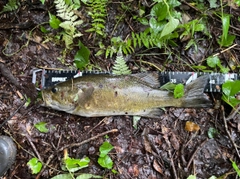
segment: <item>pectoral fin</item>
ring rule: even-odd
[[[90,86],[86,88],[79,89],[78,93],[77,93],[75,98],[74,99],[75,102],[83,104],[90,99],[93,93],[94,89],[94,87],[92,86]]]

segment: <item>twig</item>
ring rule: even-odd
[[[227,121],[233,118],[234,118],[234,117],[238,112],[239,114],[240,109],[240,105],[236,108],[238,109],[233,109],[233,111],[226,119],[225,117],[226,121]]]
[[[35,146],[28,135],[25,135],[33,149],[37,156],[39,160],[43,163],[43,161],[40,155]]]
[[[26,102],[26,98],[21,105],[15,110],[13,114],[6,119],[4,121],[0,126],[0,128],[14,116],[23,106]]]
[[[105,135],[110,134],[108,133],[113,133],[118,132],[118,129],[113,129],[102,133],[90,138],[83,141],[79,143],[74,143],[67,145],[64,146],[57,151],[62,151],[66,148],[78,147],[93,140]]]
[[[188,169],[196,154],[203,146],[208,140],[208,139],[204,140],[200,145],[200,146],[197,147],[197,148],[191,157],[187,165],[186,169],[188,170]]]
[[[226,49],[223,50],[218,53],[214,54],[213,57],[217,56],[233,48],[239,44],[235,44],[231,46]]]
[[[226,117],[225,119],[225,113],[224,108],[222,105],[221,108],[223,115],[224,126],[226,131],[229,138],[237,153],[239,160],[240,158],[240,156],[237,145],[236,144],[233,140],[230,133],[228,129]]]

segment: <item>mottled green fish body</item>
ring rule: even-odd
[[[171,92],[160,90],[157,77],[154,73],[141,73],[139,74],[114,76],[116,75],[88,75],[80,77],[58,84],[51,89],[42,90],[42,94],[44,102],[43,106],[49,107],[57,110],[64,111],[68,113],[88,117],[108,116],[119,115],[134,115],[150,117],[159,117],[162,107],[207,107],[211,106],[211,103],[203,92],[208,79],[208,76],[202,76],[185,87],[185,96],[176,100]]]

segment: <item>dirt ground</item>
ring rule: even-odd
[[[31,82],[32,70],[40,67],[69,69],[73,64],[73,57],[77,50],[74,48],[67,54],[64,63],[60,59],[65,44],[56,44],[51,40],[43,44],[47,37],[40,30],[38,25],[49,20],[48,11],[54,14],[55,11],[52,0],[47,0],[43,6],[38,0],[22,0],[20,8],[13,12],[1,14],[0,19],[0,62],[1,66],[0,77],[0,124],[9,119],[1,128],[0,135],[6,135],[12,137],[17,146],[16,162],[2,178],[9,179],[50,178],[65,171],[61,170],[62,159],[64,155],[62,147],[68,145],[67,150],[70,157],[77,158],[89,157],[91,161],[89,167],[82,169],[79,173],[88,173],[105,176],[103,178],[136,179],[142,179],[177,178],[184,179],[193,173],[199,178],[205,179],[213,176],[225,178],[238,178],[232,167],[231,160],[240,163],[239,152],[240,139],[239,135],[240,129],[240,114],[231,112],[230,108],[224,105],[225,108],[207,108],[201,109],[179,108],[166,108],[165,113],[157,119],[146,118],[142,117],[137,126],[137,130],[133,126],[133,117],[125,116],[86,118],[42,107],[36,99],[37,92]],[[198,64],[204,57],[222,51],[215,39],[221,34],[221,21],[209,17],[212,39],[203,38],[198,45],[200,50],[196,54],[193,47],[185,51],[186,42],[179,42],[177,47],[171,49],[172,54],[170,58],[171,64],[165,61],[169,55],[164,53],[163,49],[151,49],[139,48],[135,53],[128,57],[128,65],[132,70],[139,71],[140,67],[150,71],[156,70],[152,65],[140,63],[140,53],[154,54],[145,56],[144,60],[166,71],[188,71],[192,70],[184,61],[190,64]],[[132,19],[132,15],[138,7],[138,3],[151,5],[152,1],[122,1],[133,10],[124,12],[120,8],[120,2],[112,1],[108,4],[107,30],[108,34],[125,37],[130,34],[132,30],[139,31],[143,28]],[[91,47],[91,62],[103,70],[111,70],[115,58],[105,60],[104,56],[95,57],[94,54],[98,51],[95,36],[85,33],[80,39],[85,46]],[[114,147],[110,154],[118,174],[113,174],[110,170],[104,169],[98,164],[99,146],[106,140],[104,132],[108,133],[108,140]],[[236,35],[235,43],[239,45],[240,27],[237,18],[240,14],[240,10],[228,7],[226,11],[232,14],[230,32]],[[39,174],[33,175],[26,163],[34,156],[41,160],[45,165]],[[220,56],[228,60],[232,56],[236,59],[235,63],[239,65],[240,49],[238,45]],[[48,133],[40,133],[33,125],[42,121],[47,122]],[[190,132],[184,129],[187,121],[195,122],[201,130]],[[186,2],[182,1],[183,6],[188,8],[184,10],[194,18],[200,14]],[[23,106],[24,101],[18,93],[32,97],[36,101],[28,107]],[[99,135],[100,136],[77,147],[70,145],[74,143],[78,143]],[[125,16],[114,31],[116,22],[115,17],[123,14]],[[214,138],[209,138],[208,133],[212,127],[218,131]],[[0,4],[0,10],[8,2],[3,0]],[[216,99],[220,98],[218,94],[208,94]],[[233,72],[239,73],[240,69],[236,68]],[[11,74],[3,70],[9,69]]]

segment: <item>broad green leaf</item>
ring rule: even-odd
[[[218,37],[221,38],[216,41],[222,46],[227,47],[228,47],[232,45],[234,40],[235,40],[236,36],[235,35],[231,35],[229,33],[226,39],[222,38],[222,36]]]
[[[113,161],[112,160],[108,155],[103,156],[105,157],[99,157],[98,160],[99,165],[103,167],[103,168],[112,169],[113,165]]]
[[[40,122],[38,123],[37,123],[33,126],[36,127],[40,132],[45,133],[49,132],[48,131],[47,127],[46,129],[46,124],[48,123],[44,122]]]
[[[231,159],[232,165],[232,166],[237,173],[240,178],[240,171],[237,164],[233,161]]]
[[[171,17],[169,21],[164,27],[161,33],[160,39],[161,38],[164,36],[171,34],[177,27],[179,23],[179,20],[172,17]]]
[[[81,70],[82,70],[88,65],[90,60],[89,59],[90,54],[90,50],[80,42],[79,43],[79,48],[81,49],[79,49],[74,57],[74,61],[77,68]]]
[[[228,37],[228,33],[230,22],[230,15],[228,14],[223,14],[221,18],[222,18],[222,25],[223,35],[223,39],[227,39]]]
[[[215,176],[212,176],[208,179],[219,179]],[[221,179],[221,177],[218,178]]]
[[[167,8],[166,4],[162,3],[157,3],[157,4],[153,6],[150,13],[152,17],[156,17],[157,19],[157,21],[161,21],[165,19],[166,19],[166,18],[168,14]]]
[[[239,104],[240,104],[240,100],[236,99],[235,95],[240,92],[240,80],[236,80],[234,81],[228,81],[223,84],[222,87],[223,94],[222,99],[223,100],[227,103],[233,107],[234,107]]]
[[[42,163],[37,160],[39,159],[35,158],[32,158],[32,159],[28,161],[27,165],[29,166],[32,171],[32,174],[36,174],[40,172],[42,167]]]
[[[164,21],[159,22],[154,18],[150,18],[149,23],[149,24],[151,28],[154,32],[155,33],[157,33],[161,31],[162,29],[163,31],[164,25],[167,23]]]
[[[184,85],[182,84],[177,84],[174,90],[174,98],[180,98],[184,96]]]
[[[212,68],[214,68],[218,65],[220,64],[220,58],[219,60],[218,56],[211,56],[207,58],[207,65]]]
[[[175,89],[176,85],[176,84],[169,82],[160,87],[161,90],[173,91]]]
[[[240,0],[234,0],[235,3],[239,6],[240,6]]]
[[[68,158],[63,161],[65,162],[67,169],[71,172],[75,172],[83,168],[89,167],[88,166],[88,165],[90,161],[91,160],[87,157],[86,157],[82,159],[76,159],[68,157]]]
[[[51,178],[52,179],[72,179],[72,178],[71,174],[60,174],[58,175],[57,175]]]
[[[211,139],[215,137],[218,133],[218,132],[215,128],[211,127],[208,129],[208,137]]]
[[[76,179],[86,179],[99,178],[104,178],[102,176],[90,174],[86,173],[88,174],[83,174],[79,175]]]
[[[105,156],[114,148],[109,142],[105,141],[100,147],[99,149],[100,153],[100,157],[104,157]]]
[[[52,15],[49,11],[49,22],[50,26],[54,29],[58,29],[61,22],[55,15]]]

